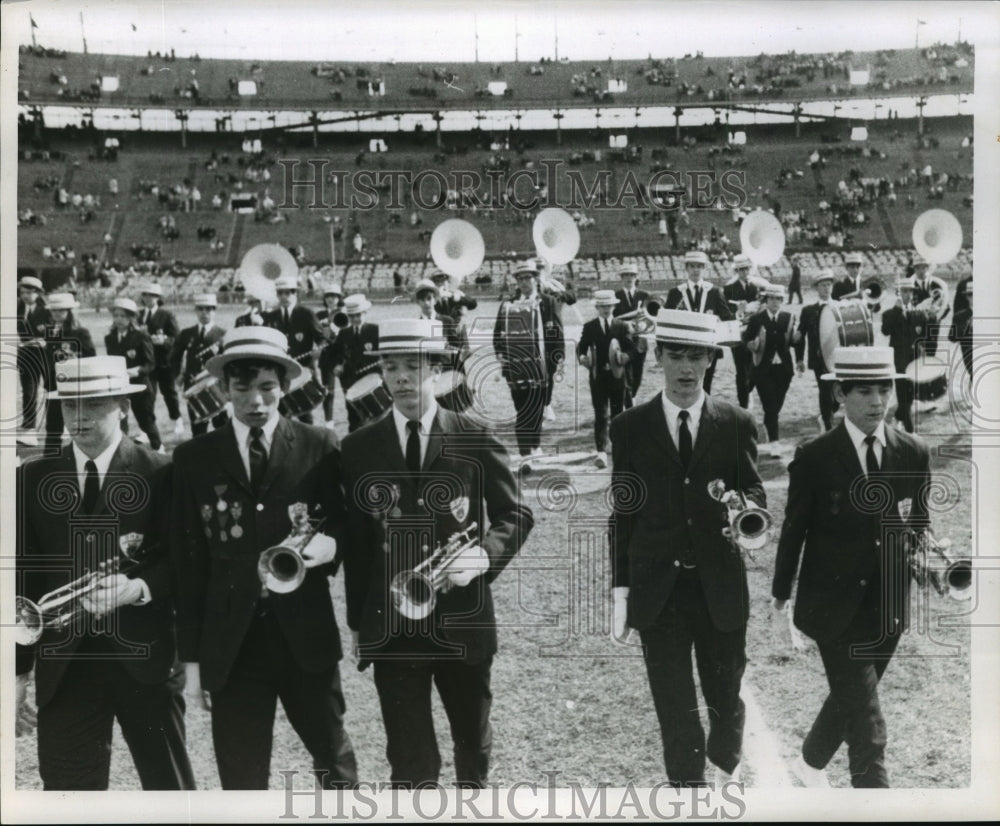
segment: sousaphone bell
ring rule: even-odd
[[[924,212],[915,220],[912,232],[912,239],[916,252],[931,264],[946,264],[957,256],[961,249],[963,238],[961,225],[956,217],[945,209],[932,209]]]
[[[537,254],[553,266],[560,266],[568,263],[576,257],[580,246],[580,233],[577,224],[567,211],[559,208],[546,208],[540,212],[533,223],[532,234]]]
[[[452,279],[454,288],[465,277],[477,271],[482,264],[485,257],[485,243],[479,230],[469,222],[461,219],[448,219],[437,226],[432,234],[430,242],[430,252],[435,265]]]
[[[785,233],[780,221],[772,214],[759,209],[748,215],[740,225],[740,238],[742,251],[756,266],[771,266],[781,259],[785,245]]]
[[[246,293],[256,297],[266,304],[274,304],[277,300],[275,282],[282,277],[298,277],[298,265],[289,251],[283,246],[273,243],[265,243],[254,246],[244,255],[237,272]]]

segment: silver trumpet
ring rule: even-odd
[[[937,539],[929,529],[913,532],[909,556],[909,564],[914,579],[921,588],[932,587],[940,596],[947,596],[956,601],[966,601],[972,597],[972,562],[968,557],[953,558],[948,552],[952,543],[947,539]]]
[[[326,520],[320,520],[314,524],[304,521],[293,520],[293,527],[289,535],[278,544],[264,550],[258,560],[257,571],[261,582],[269,591],[279,594],[289,593],[297,589],[304,581],[307,571],[302,551],[319,531]]]
[[[444,593],[450,589],[451,583],[448,577],[448,570],[457,557],[466,550],[478,544],[478,537],[471,536],[478,526],[476,522],[472,522],[467,528],[452,535],[447,542],[435,550],[433,554],[412,569],[397,573],[390,584],[390,593],[394,608],[404,617],[411,620],[422,620],[431,614],[435,606],[438,593]]]
[[[727,490],[723,479],[716,479],[709,483],[707,487],[709,496],[727,507],[728,512],[729,526],[723,528],[722,533],[737,549],[744,551],[751,560],[755,559],[755,552],[765,546],[769,539],[773,528],[773,518],[767,510],[748,502],[742,491]]]

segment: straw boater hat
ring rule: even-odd
[[[75,297],[69,293],[51,293],[47,299],[47,308],[50,310],[70,310],[77,309],[79,305]]]
[[[761,294],[765,299],[773,297],[784,299],[785,295],[785,289],[779,285],[769,284],[761,290]]]
[[[236,327],[226,332],[222,342],[222,351],[205,363],[205,368],[210,374],[218,379],[222,379],[225,365],[235,360],[246,359],[269,361],[284,367],[289,380],[296,378],[301,374],[302,366],[287,354],[288,345],[286,336],[277,329],[261,326]]]
[[[912,265],[915,267],[920,266],[930,267],[930,262],[918,253],[914,253],[912,261]]]
[[[199,294],[194,297],[194,307],[199,308],[204,307],[213,309],[217,308],[217,296],[213,293],[207,293],[203,294]]]
[[[519,279],[527,277],[538,277],[539,273],[539,269],[537,263],[534,259],[530,259],[516,264],[513,273],[514,279]]]
[[[437,285],[432,281],[428,279],[421,279],[416,285],[414,294],[418,299],[422,292],[432,291],[437,299],[440,297],[440,291]]]
[[[593,295],[594,306],[616,306],[619,302],[612,290],[596,290]]]
[[[885,381],[906,377],[894,371],[894,352],[891,347],[869,346],[849,346],[835,348],[832,358],[832,371],[821,376],[823,381]]]
[[[392,319],[379,323],[379,348],[370,352],[382,356],[424,353],[431,355],[443,355],[451,352],[444,331],[443,325],[428,319]]]
[[[707,348],[721,350],[718,344],[718,317],[713,314],[675,310],[661,309],[656,317],[655,338],[657,343],[663,343],[693,346],[702,346]]]
[[[149,283],[141,286],[140,293],[143,295],[153,295],[162,298],[164,293],[161,285],[154,283]]]
[[[299,289],[298,278],[294,275],[283,275],[275,280],[274,285],[275,291],[285,290],[296,291]]]
[[[127,298],[117,298],[113,301],[112,309],[121,309],[134,315],[138,315],[138,308],[134,300]]]
[[[915,278],[910,277],[900,277],[896,279],[895,287],[896,291],[907,289],[914,290],[916,286]]]
[[[638,268],[633,265],[623,265],[619,270],[619,277],[623,278],[627,276],[638,277]]]
[[[850,252],[845,255],[844,262],[846,264],[855,264],[862,265],[864,262],[864,258],[861,252]]]
[[[333,283],[328,283],[323,289],[323,293],[322,293],[324,297],[332,295],[342,296],[342,289],[339,284]]]
[[[38,278],[33,276],[24,276],[18,281],[18,286],[35,290],[42,293],[44,289],[42,281]]]
[[[684,260],[684,264],[695,263],[699,263],[706,266],[710,263],[707,255],[704,251],[696,250],[692,250],[685,253]]]
[[[430,279],[436,282],[446,280],[450,278],[448,274],[443,271],[439,269],[434,269],[430,275]]]
[[[372,305],[363,294],[353,294],[345,298],[343,310],[347,315],[356,315],[365,312],[370,309]]]
[[[71,359],[58,363],[56,374],[56,393],[49,398],[60,400],[96,398],[127,395],[141,392],[147,389],[145,384],[132,384],[128,375],[126,359],[121,356],[96,356],[79,359]]]
[[[825,281],[832,282],[836,280],[833,270],[830,268],[822,268],[812,279],[812,283],[814,286]]]
[[[745,254],[742,253],[735,256],[732,263],[733,269],[750,269],[752,266],[752,260]]]

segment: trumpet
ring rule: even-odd
[[[908,556],[910,569],[914,579],[921,588],[932,587],[940,596],[947,596],[957,601],[966,601],[972,597],[972,561],[968,558],[953,558],[948,552],[952,543],[947,539],[937,539],[929,529],[913,532]]]
[[[635,337],[649,334],[655,332],[656,322],[653,317],[642,310],[636,310],[629,313],[626,313],[613,319],[612,327],[621,326],[626,334],[631,337]]]
[[[428,558],[412,569],[397,573],[390,584],[390,593],[394,608],[404,617],[411,620],[422,620],[431,614],[435,607],[437,594],[449,591],[451,584],[447,577],[449,567],[462,553],[478,544],[478,538],[471,535],[479,526],[473,521],[467,528],[454,534]]]
[[[335,329],[339,330],[347,327],[350,324],[348,314],[342,310],[338,310],[330,316],[331,329]]]
[[[877,303],[881,296],[884,290],[884,284],[879,278],[874,277],[864,282],[859,289],[849,294],[840,296],[840,300],[861,299],[871,305]]]
[[[768,543],[773,527],[773,518],[767,510],[749,503],[742,491],[727,490],[723,479],[716,479],[709,483],[707,487],[709,496],[727,507],[729,524],[722,529],[722,533],[737,549],[744,551],[751,560],[755,559],[754,553]]]
[[[325,520],[320,520],[312,525],[305,516],[293,517],[293,527],[289,535],[277,545],[265,549],[260,555],[257,566],[258,577],[263,585],[272,593],[285,594],[296,590],[304,581],[307,570],[302,551],[320,530]]]
[[[646,315],[654,319],[656,318],[659,312],[666,304],[666,298],[659,298],[657,299],[652,299],[647,302],[644,308]]]

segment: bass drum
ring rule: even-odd
[[[833,364],[833,353],[836,348],[842,346],[872,346],[874,342],[874,330],[871,312],[862,300],[829,301],[822,311],[819,322],[820,345],[824,361],[827,366]]]
[[[368,423],[389,409],[392,403],[392,397],[385,385],[381,373],[369,373],[357,379],[345,393],[345,404],[357,413],[362,423]]]
[[[311,412],[319,405],[326,394],[325,389],[307,372],[302,374],[292,381],[288,393],[283,396],[279,403],[279,411],[288,418],[296,418]]]
[[[917,401],[931,402],[942,398],[948,392],[948,380],[949,366],[948,362],[937,357],[924,355],[910,362],[905,371],[905,375],[913,383],[914,397]]]
[[[442,371],[437,381],[436,401],[444,409],[456,412],[466,412],[474,403],[474,398],[472,390],[466,382],[465,374],[455,370]]]
[[[194,383],[182,393],[189,406],[192,424],[198,424],[208,421],[223,411],[227,402],[227,398],[217,378],[204,371],[195,377]]]

